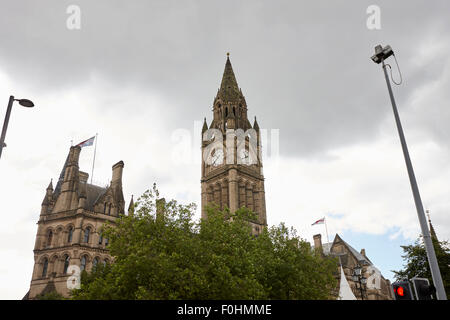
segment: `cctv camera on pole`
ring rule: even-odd
[[[385,60],[392,55],[395,57],[393,50],[389,45],[384,47],[379,45],[375,47],[375,54],[371,58],[375,63],[380,64],[381,62],[384,73],[393,109],[395,119],[400,139],[405,160],[412,190],[416,208],[421,228],[433,281],[436,288],[436,292],[438,300],[447,300],[445,291],[435,252],[426,220],[424,210],[414,172],[408,150],[400,119],[386,68]]]

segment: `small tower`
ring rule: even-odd
[[[259,234],[267,224],[264,184],[264,179],[262,171],[261,144],[260,129],[255,117],[253,127],[248,119],[246,100],[236,80],[228,53],[221,84],[213,103],[213,119],[209,127],[205,118],[202,130],[201,196],[202,218],[206,218],[205,206],[213,202],[223,210],[226,206],[233,212],[242,207],[246,207],[256,213],[257,219],[251,222],[254,234]]]
[[[30,289],[25,298],[34,299],[37,295],[55,291],[67,297],[70,293],[66,283],[69,276],[68,268],[73,265],[77,266],[82,270],[89,270],[97,264],[111,262],[113,258],[108,254],[107,241],[101,234],[101,228],[106,221],[114,222],[118,215],[124,213],[124,203],[122,189],[122,173],[124,165],[122,161],[115,164],[112,169],[112,180],[110,186],[104,187],[93,185],[88,183],[89,174],[79,170],[78,163],[81,147],[73,145],[70,149],[57,184],[54,191],[52,180],[47,188],[41,207],[34,251],[34,265]]]

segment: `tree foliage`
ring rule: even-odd
[[[297,236],[294,229],[288,229],[284,224],[266,229],[257,237],[251,234],[251,229],[248,222],[255,218],[250,210],[242,208],[232,214],[227,209],[222,211],[215,207],[207,207],[207,218],[194,222],[193,215],[196,208],[195,204],[181,205],[174,200],[167,202],[156,201],[160,195],[154,184],[153,189],[146,191],[137,201],[134,215],[120,216],[114,225],[105,226],[103,232],[110,240],[110,253],[114,258],[114,262],[110,265],[98,267],[88,274],[82,275],[81,288],[72,292],[73,299],[328,299],[337,282],[332,274],[337,268],[336,260],[324,257],[312,251],[309,244]]]
[[[36,300],[66,300],[66,298],[60,294],[55,291],[52,291],[44,294],[40,294],[35,297]]]
[[[413,245],[401,246],[404,252],[402,257],[405,262],[404,269],[397,271],[393,271],[395,275],[395,280],[401,280],[410,279],[416,276],[416,277],[427,278],[432,283],[432,278],[425,247],[422,239],[418,238]],[[447,296],[450,294],[450,247],[448,241],[439,241],[433,238],[432,239],[438,263]]]

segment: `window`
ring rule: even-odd
[[[109,242],[108,238],[105,238],[105,246],[107,246]]]
[[[45,258],[43,263],[42,276],[42,277],[46,277],[48,268],[48,260],[49,259]]]
[[[89,243],[90,229],[90,227],[87,227],[84,232],[84,243]]]
[[[109,204],[108,213],[109,216],[111,213],[111,204]]]
[[[105,259],[103,262],[103,266],[105,266],[109,263],[108,259]]]
[[[103,240],[103,237],[101,233],[99,239],[98,244],[102,244]]]
[[[105,215],[106,211],[106,203],[104,203],[104,210],[103,212]]]
[[[86,256],[82,256],[81,260],[81,264],[80,268],[81,270],[82,271],[86,269],[86,265],[87,261]]]
[[[68,235],[67,242],[70,243],[72,242],[73,232],[73,227],[70,227],[68,233]]]
[[[47,237],[47,247],[49,247],[51,245],[53,237],[53,233],[52,230],[49,230]]]
[[[70,259],[69,255],[65,255],[64,263],[63,274],[66,274],[69,266],[70,260]]]
[[[93,261],[93,268],[95,268],[98,264],[99,260],[97,256]]]

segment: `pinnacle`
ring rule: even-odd
[[[227,58],[224,71],[222,80],[218,95],[222,100],[223,102],[238,101],[242,94],[239,88],[228,54],[227,53]]]

